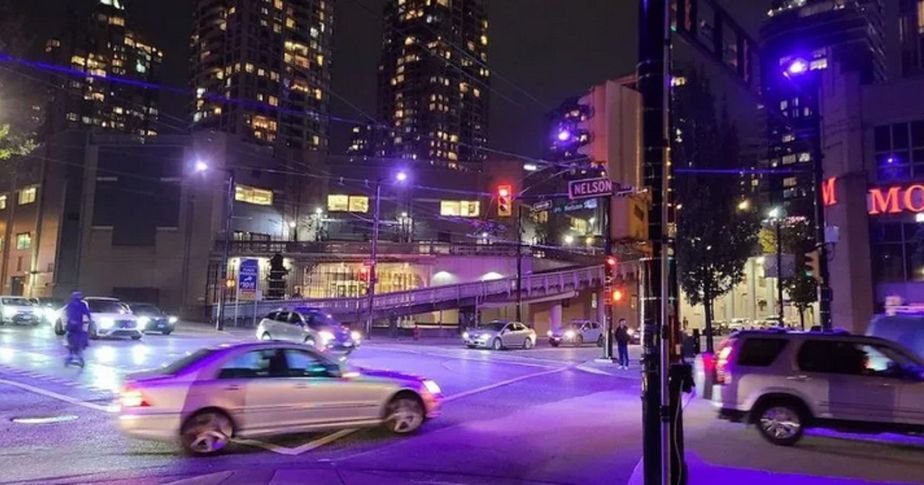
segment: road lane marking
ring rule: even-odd
[[[62,401],[94,410],[109,413],[114,413],[118,411],[112,406],[105,406],[81,400],[62,394],[29,385],[3,379],[0,379],[0,383],[17,388]]]
[[[238,439],[232,440],[236,443],[258,447],[280,454],[290,456],[299,455],[330,443],[355,432],[359,430],[355,428],[351,428],[338,431],[296,447],[292,448],[256,440],[246,439]]]
[[[534,378],[561,372],[572,368],[572,366],[565,366],[560,368],[539,372],[529,374],[501,381],[488,385],[448,396],[443,399],[443,402],[451,402],[466,397],[506,386],[522,381]]]

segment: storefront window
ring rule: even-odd
[[[895,221],[893,222],[874,222],[871,226],[871,239],[872,265],[875,281],[882,282],[924,281],[924,224],[918,223],[904,223]]]

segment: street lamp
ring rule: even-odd
[[[569,129],[562,129],[557,133],[557,137],[558,141],[562,142],[566,142],[567,141],[571,138],[572,135]]]
[[[778,206],[770,209],[767,214],[769,219],[775,222],[776,256],[777,276],[777,294],[779,318],[780,326],[783,326],[784,304],[782,278],[783,280],[782,257],[782,218],[784,215],[784,210]]]
[[[231,225],[233,217],[235,186],[235,175],[233,170],[228,168],[218,169],[224,171],[228,176],[227,181],[226,204],[226,215],[224,223],[224,231],[223,252],[219,274],[222,282],[219,286],[219,298],[217,319],[215,323],[216,330],[223,330],[225,313],[225,303],[229,289],[228,278],[228,266],[230,254],[230,249],[232,237],[231,232]],[[200,159],[195,161],[194,168],[195,173],[204,174],[211,169],[208,163]]]
[[[369,270],[368,299],[368,308],[365,331],[367,336],[371,336],[372,327],[374,316],[374,307],[375,289],[377,281],[377,245],[379,236],[380,220],[380,212],[381,190],[384,178],[379,178],[376,184],[376,192],[373,219],[373,232],[371,244],[371,258]],[[397,183],[403,183],[407,181],[409,177],[407,171],[401,170],[394,174],[393,180]]]
[[[746,211],[750,209],[751,207],[751,203],[749,199],[742,199],[737,205],[737,209],[740,211]]]
[[[565,245],[569,245],[573,244],[574,240],[574,236],[570,234],[568,234],[563,237],[563,241]]]

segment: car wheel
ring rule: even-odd
[[[60,320],[55,323],[54,328],[54,333],[59,336],[63,336],[65,333],[63,326]]]
[[[599,347],[603,347],[604,345],[604,339],[603,335],[599,335],[596,341],[596,345]]]
[[[528,337],[524,340],[523,348],[527,350],[533,348],[534,344],[532,339]]]
[[[466,345],[467,348],[472,349],[476,348],[476,346],[474,345]]]
[[[582,335],[578,335],[576,338],[575,343],[576,346],[583,346],[584,343]]]
[[[142,335],[134,335],[130,337],[132,340],[136,340],[136,341],[141,339],[142,337]]]
[[[182,446],[188,453],[196,455],[210,455],[219,452],[225,448],[233,435],[233,424],[231,420],[225,413],[215,410],[200,411],[188,419],[181,429],[180,435]]]
[[[264,332],[261,337],[261,340],[267,341],[272,340],[272,339],[271,335],[267,332]]]
[[[425,416],[423,406],[419,398],[410,394],[404,394],[394,397],[386,408],[385,424],[388,430],[396,434],[408,434],[417,430],[423,423]]]
[[[314,339],[310,337],[306,337],[304,341],[304,344],[311,347],[316,347],[316,344]]]
[[[162,333],[165,336],[167,336],[171,334],[173,330],[167,330]]]
[[[504,346],[502,340],[499,338],[495,338],[493,342],[492,343],[492,348],[497,351],[503,350]]]
[[[550,342],[549,342],[552,347],[558,347],[560,345],[559,342],[550,340]]]
[[[791,446],[800,440],[804,432],[805,417],[801,407],[792,402],[782,401],[773,401],[760,406],[756,413],[755,422],[762,436],[771,443],[782,446]]]
[[[88,330],[89,338],[93,340],[96,340],[100,338],[99,334],[97,332],[95,324],[90,323]]]

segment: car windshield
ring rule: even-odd
[[[162,310],[155,306],[150,304],[134,304],[130,306],[133,312],[133,313],[141,315],[158,316],[163,316],[164,314]]]
[[[329,314],[318,311],[301,311],[301,313],[310,326],[314,328],[325,327],[339,327],[341,323]]]
[[[204,348],[198,350],[162,367],[162,371],[166,374],[175,375],[193,364],[215,353],[219,349],[211,348]]]
[[[88,299],[86,301],[92,313],[126,313],[125,308],[121,302],[113,300],[106,300]]]
[[[486,330],[500,331],[506,326],[507,322],[495,321],[496,322],[491,322],[484,325],[479,328]]]
[[[15,297],[6,297],[2,298],[3,305],[24,306],[32,306],[33,304],[31,301],[25,298]]]

